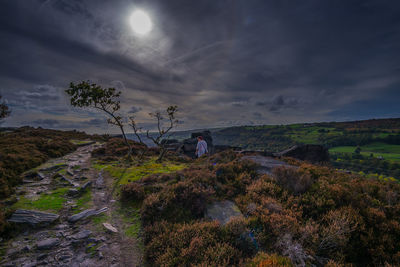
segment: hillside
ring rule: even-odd
[[[6,129],[9,130],[0,132],[0,199],[9,196],[13,191],[14,187],[22,182],[22,177],[19,175],[28,170],[38,166],[51,158],[62,156],[75,150],[79,145],[83,144],[88,140],[96,140],[103,139],[99,136],[91,136],[82,132],[72,131],[61,131],[38,128],[25,127],[14,129]]]
[[[329,148],[331,156],[331,163],[337,168],[362,172],[368,176],[380,177],[383,179],[400,178],[400,119],[379,119],[377,120],[371,120],[347,122],[335,122],[304,124],[253,126],[245,126],[224,128],[213,132],[214,143],[224,145],[239,146],[244,149],[253,150],[264,150],[272,152],[281,151],[297,144],[319,144]],[[360,151],[355,150],[359,147]]]
[[[212,134],[214,145],[226,145],[236,147],[240,147],[246,150],[261,150],[271,152],[278,152],[289,148],[295,145],[306,144],[319,144],[329,149],[331,157],[331,164],[339,169],[353,171],[365,176],[387,180],[400,179],[400,119],[378,119],[372,120],[345,122],[330,122],[284,125],[240,126],[224,128],[218,128],[210,129]],[[194,130],[192,131],[178,131],[173,134],[171,138],[181,140],[190,137],[191,132],[199,132],[203,130]],[[147,145],[154,145],[143,136],[144,141],[148,141]],[[134,135],[128,135],[131,139],[136,140]]]
[[[144,266],[339,266],[346,263],[355,266],[400,265],[400,228],[398,224],[400,217],[400,185],[396,182],[377,179],[367,179],[363,176],[288,158],[281,161],[256,154],[242,155],[229,150],[198,159],[192,159],[169,151],[162,163],[156,162],[157,149],[150,149],[140,158],[142,146],[132,141],[133,161],[126,161],[127,149],[120,138],[113,138],[93,144],[76,141],[89,137],[81,133],[26,129],[21,129],[23,135],[42,137],[45,145],[63,136],[51,149],[57,151],[72,139],[83,145],[73,152],[54,159],[42,160],[42,164],[26,173],[41,173],[38,177],[28,177],[12,196],[2,202],[5,213],[0,214],[0,229],[5,240],[0,248],[0,264],[23,265],[33,261],[38,265],[66,265],[83,264],[89,266],[127,265]],[[38,223],[25,214],[40,214],[47,223]],[[29,161],[29,156],[19,162]],[[59,156],[53,153],[49,158]]]

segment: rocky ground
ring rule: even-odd
[[[92,167],[91,151],[102,144],[97,143],[83,146],[76,151],[61,158],[52,160],[25,175],[24,183],[17,191],[18,201],[14,205],[17,209],[10,219],[17,227],[16,234],[12,239],[2,243],[1,266],[142,266],[140,243],[137,238],[127,236],[122,228],[124,223],[119,214],[120,204],[114,199],[112,190],[113,186],[113,179]]]

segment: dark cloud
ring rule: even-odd
[[[282,123],[365,118],[375,112],[381,116],[400,116],[397,103],[391,100],[400,98],[398,87],[400,83],[400,18],[400,3],[394,0],[340,1],[323,1],[315,0],[299,3],[269,0],[242,1],[224,0],[213,1],[153,0],[119,0],[111,1],[77,0],[32,0],[0,1],[0,83],[0,91],[13,109],[13,115],[6,121],[6,125],[41,124],[53,127],[108,130],[113,128],[102,126],[100,116],[93,111],[71,108],[63,91],[71,81],[90,80],[105,86],[113,86],[122,92],[122,110],[136,114],[137,119],[150,126],[146,114],[157,109],[162,109],[171,104],[179,104],[187,128],[195,128],[255,123]],[[154,28],[150,34],[142,38],[135,36],[129,27],[128,17],[135,8],[146,10],[153,20]]]
[[[133,106],[133,108],[132,106],[128,112],[129,113],[134,114],[132,113],[136,113],[142,110],[142,108],[141,107],[137,107]]]
[[[49,119],[39,119],[31,122],[29,122],[29,124],[37,126],[47,127],[48,128],[52,128],[60,126],[61,122],[57,120]]]
[[[255,118],[259,119],[262,118],[262,114],[258,112],[253,112],[254,119]]]

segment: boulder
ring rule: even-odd
[[[195,132],[191,134],[191,138],[187,139],[186,139],[182,142],[181,151],[186,155],[193,158],[195,157],[195,153],[197,144],[197,138],[198,136],[202,136],[206,142],[209,153],[212,154],[214,151],[213,140],[210,131],[206,130],[207,131],[199,132]]]
[[[108,210],[108,208],[106,207],[103,208],[98,210],[93,209],[89,209],[81,212],[77,214],[73,215],[68,218],[68,220],[70,223],[74,223],[80,220],[85,219],[91,216],[98,215]]]
[[[295,167],[289,165],[285,162],[268,157],[257,155],[247,155],[242,157],[242,160],[249,160],[254,162],[258,164],[257,172],[260,174],[272,174],[272,170],[277,167],[283,166],[288,167]]]
[[[51,213],[40,212],[38,211],[28,210],[18,209],[13,213],[11,217],[8,221],[10,222],[19,223],[25,223],[34,226],[42,224],[45,225],[52,223],[58,219],[59,215]]]
[[[52,248],[60,243],[60,240],[57,238],[47,238],[49,239],[42,240],[37,243],[37,248],[40,250],[48,249]]]
[[[216,220],[221,224],[223,225],[227,223],[232,219],[234,218],[243,217],[242,213],[241,212],[234,202],[228,200],[224,200],[224,201],[215,202],[210,205],[207,206],[206,212],[205,216],[210,219],[212,220]]]
[[[238,147],[226,145],[214,145],[214,153],[217,153],[228,150],[240,151],[241,149],[241,147]]]
[[[307,161],[314,163],[318,163],[329,162],[329,154],[328,149],[320,145],[314,145],[309,144],[305,145],[297,145],[290,148],[284,151],[278,153],[274,153],[274,156],[279,157],[292,157],[300,160]]]

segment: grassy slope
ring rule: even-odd
[[[122,185],[138,180],[143,177],[151,174],[160,173],[168,173],[180,170],[186,167],[185,164],[170,162],[172,161],[165,161],[162,163],[156,163],[156,157],[152,157],[139,166],[125,166],[117,162],[113,162],[104,164],[100,163],[95,163],[94,165],[95,169],[107,171],[110,175],[116,178],[116,182],[118,185]]]
[[[376,142],[377,143],[372,143],[367,145],[361,146],[360,145],[361,150],[361,154],[365,156],[370,156],[371,152],[372,153],[374,157],[382,157],[386,160],[392,161],[395,162],[400,162],[400,145],[394,145]],[[337,147],[331,148],[329,151],[332,153],[353,153],[357,147],[355,146],[339,146]]]
[[[247,126],[226,128],[213,132],[217,144],[237,146],[241,145],[245,148],[253,147],[259,149],[264,149],[272,151],[274,149],[283,150],[296,143],[311,144],[319,144],[328,145],[331,139],[347,136],[348,139],[353,138],[357,141],[357,137],[368,136],[368,138],[375,139],[385,138],[391,135],[400,136],[400,119],[384,119],[382,120],[358,121],[354,122],[336,123],[335,122],[329,123],[300,124],[284,125]],[[285,137],[288,138],[279,143],[279,146],[270,146],[276,141],[273,139]]]
[[[320,144],[330,148],[330,152],[332,156],[332,164],[338,168],[356,171],[362,171],[366,173],[382,175],[387,178],[393,177],[400,178],[400,171],[395,170],[399,168],[396,164],[400,164],[400,119],[382,119],[380,120],[373,120],[349,122],[341,122],[304,124],[252,126],[232,127],[219,130],[213,133],[216,144],[238,146],[252,150],[281,151],[297,144]],[[375,158],[383,158],[385,162],[376,163],[369,160],[359,160],[344,157],[339,153],[347,153],[350,157],[356,148],[356,146],[361,146],[361,156],[370,158],[371,152]]]

